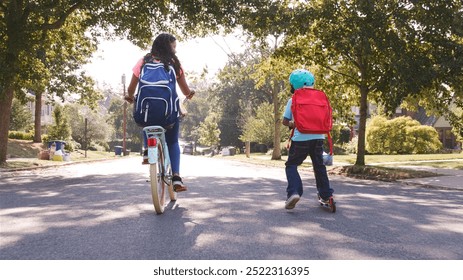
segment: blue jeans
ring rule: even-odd
[[[335,192],[330,187],[329,179],[327,174],[326,167],[323,163],[323,144],[324,140],[318,139],[317,140],[301,141],[292,141],[291,146],[289,150],[289,154],[285,169],[288,183],[287,190],[287,195],[288,199],[292,195],[297,194],[302,196],[303,192],[303,187],[301,178],[298,172],[297,167],[302,164],[305,159],[310,156],[313,166],[316,183],[316,187],[319,194],[323,199],[327,199]]]
[[[170,161],[171,161],[172,174],[180,174],[180,149],[178,141],[179,135],[179,122],[177,119],[177,121],[171,129],[167,129],[165,133],[165,137],[169,152]],[[142,132],[144,139],[144,146],[146,150],[147,144],[146,134]]]

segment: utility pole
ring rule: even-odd
[[[127,115],[126,110],[127,112],[127,100],[126,102],[124,98],[123,112],[123,154],[125,157],[126,153],[126,123]],[[125,98],[126,93],[126,89],[125,87],[126,81],[126,77],[124,73],[122,76],[123,91],[123,95]]]
[[[84,134],[85,144],[85,158],[87,158],[87,154],[88,142],[87,134],[88,126],[88,122],[86,117],[85,120]]]

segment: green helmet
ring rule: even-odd
[[[290,83],[293,87],[296,90],[301,88],[304,86],[313,86],[315,81],[314,75],[310,72],[304,69],[298,69],[293,71],[290,75],[289,79]]]

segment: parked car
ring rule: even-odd
[[[183,154],[186,154],[193,155],[193,145],[189,144],[188,144],[184,146],[183,149]]]

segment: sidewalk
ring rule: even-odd
[[[441,176],[421,178],[400,180],[398,181],[407,185],[412,185],[425,187],[442,189],[461,190],[463,191],[463,170],[453,169],[441,169],[433,167],[427,166],[415,166],[409,165],[405,166],[396,166],[399,168],[418,170],[422,170],[435,173]]]

